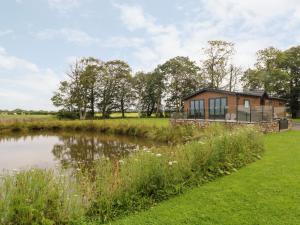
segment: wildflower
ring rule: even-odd
[[[80,168],[76,168],[77,172],[78,171],[82,170]]]
[[[118,161],[120,164],[124,164],[125,163],[124,160],[120,160]]]
[[[171,167],[173,163],[174,162],[170,161],[168,163]]]
[[[197,143],[204,145],[202,144],[206,144],[204,142],[200,141]]]
[[[163,156],[159,153],[155,155],[158,157],[159,157]]]

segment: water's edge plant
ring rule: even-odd
[[[157,131],[147,131],[145,137],[155,138],[159,129],[174,133],[168,134],[161,140],[182,140],[196,135],[198,139],[174,146],[146,149],[123,159],[116,161],[103,158],[95,162],[93,173],[87,173],[78,170],[73,176],[56,176],[52,170],[32,170],[20,172],[12,175],[5,175],[0,178],[0,224],[19,224],[20,220],[24,224],[94,224],[104,223],[125,215],[148,208],[161,201],[181,193],[187,188],[205,183],[224,175],[229,174],[259,158],[264,149],[261,134],[254,127],[247,127],[228,130],[219,126],[214,126],[205,130],[199,130],[193,127],[173,127],[153,128]],[[183,138],[176,138],[182,132],[191,132]],[[128,127],[120,126],[124,128],[128,133]],[[96,130],[100,129],[99,123],[96,128]],[[148,130],[151,126],[147,125]]]

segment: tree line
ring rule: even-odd
[[[300,75],[300,47],[294,47],[285,51],[281,51],[272,47],[258,51],[257,56],[257,61],[253,67],[243,71],[241,67],[233,64],[233,58],[236,51],[233,42],[218,41],[209,41],[207,47],[203,49],[204,59],[198,64],[187,57],[178,56],[168,60],[164,63],[159,65],[151,72],[140,71],[134,74],[128,64],[121,60],[104,61],[91,57],[78,59],[70,67],[67,80],[61,82],[52,99],[54,105],[61,108],[62,113],[77,113],[82,120],[87,117],[94,117],[95,112],[100,112],[103,118],[108,118],[112,112],[121,112],[123,117],[128,110],[139,111],[141,116],[148,117],[154,114],[158,117],[164,116],[163,112],[180,112],[183,108],[183,98],[204,87],[235,91],[241,87],[251,89],[263,89],[272,94],[289,99],[291,110],[294,117],[299,109]]]

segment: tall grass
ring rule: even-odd
[[[94,163],[93,171],[89,173],[77,171],[75,183],[72,176],[56,176],[53,171],[41,170],[26,171],[13,175],[5,175],[0,182],[0,224],[62,224],[95,223],[104,223],[133,212],[145,209],[161,201],[181,193],[187,188],[207,182],[221,176],[232,173],[241,167],[258,159],[263,150],[261,134],[253,128],[241,128],[229,131],[219,126],[214,126],[198,134],[198,139],[177,146],[146,149],[118,161],[114,161],[104,158]],[[175,128],[179,130],[188,128]]]
[[[12,175],[4,175],[0,181],[0,224],[6,225],[21,224],[68,224],[78,222],[84,215],[84,206],[80,194],[76,189],[77,185],[68,177],[55,175],[53,171],[41,170],[33,170],[20,172]]]
[[[66,131],[90,131],[108,134],[126,135],[147,138],[152,139],[157,141],[172,142],[177,142],[187,140],[193,136],[197,131],[196,127],[186,126],[182,126],[175,129],[169,125],[169,121],[166,119],[111,119],[109,120],[81,121],[67,121],[53,120],[43,121],[21,122],[17,121],[2,123],[0,121],[0,133],[18,132],[39,131],[59,131],[57,130]]]

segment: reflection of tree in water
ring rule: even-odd
[[[66,136],[61,136],[60,138],[61,144],[55,144],[52,151],[57,160],[59,160],[61,164],[64,168],[71,168],[69,167],[88,169],[92,167],[94,161],[102,157],[107,157],[113,160],[118,160],[119,158],[139,149],[141,145],[135,142],[114,137],[100,136],[89,135],[83,134],[84,135]]]

